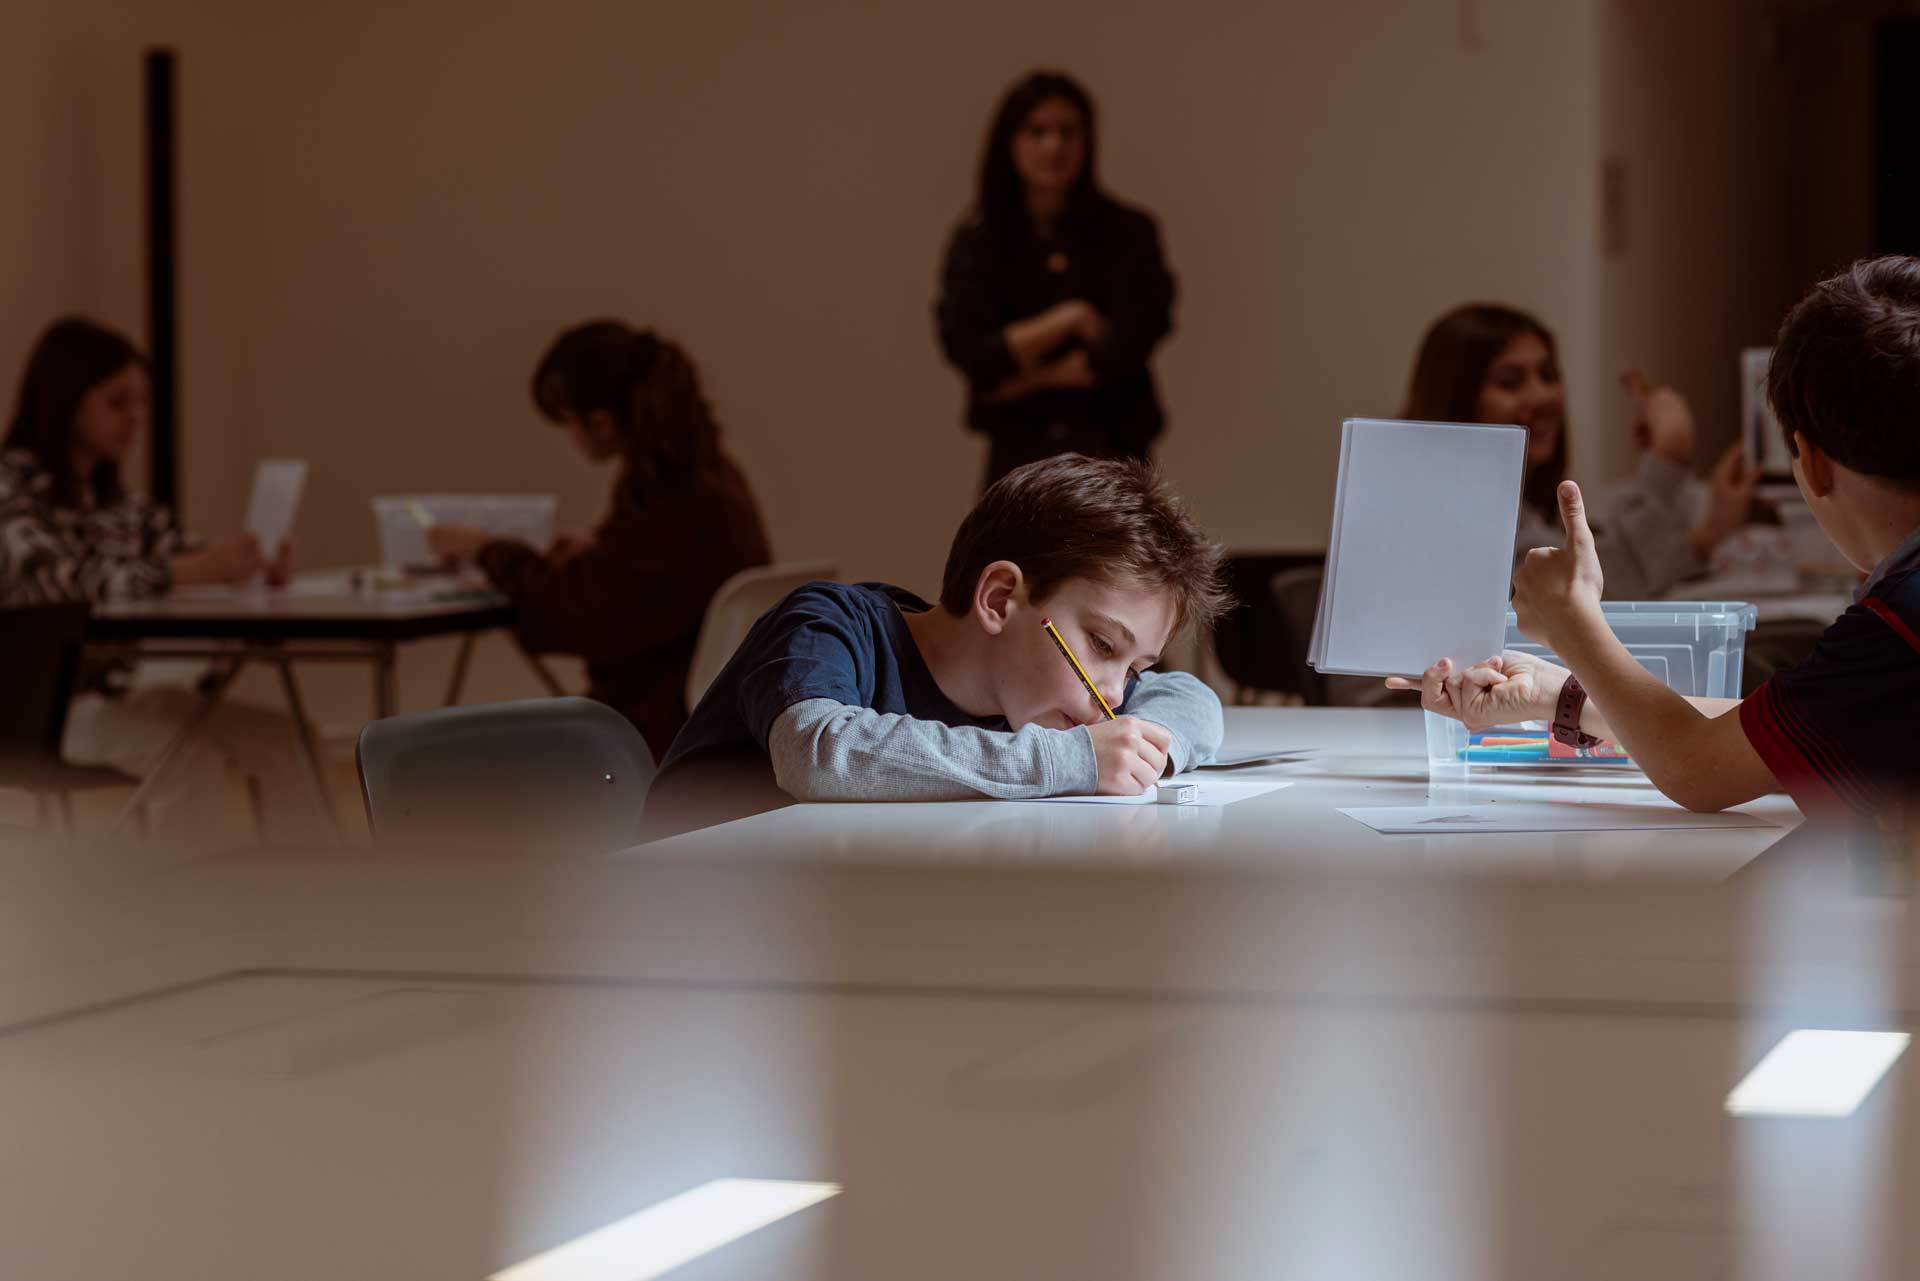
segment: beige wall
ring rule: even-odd
[[[183,50],[186,510],[194,524],[217,531],[237,522],[253,458],[291,452],[314,462],[300,536],[309,564],[366,559],[375,548],[366,499],[380,491],[423,488],[557,489],[570,524],[594,519],[609,479],[572,458],[525,403],[528,366],[558,326],[600,312],[662,326],[692,348],[785,557],[835,556],[848,574],[931,588],[952,526],[969,503],[984,450],[959,430],[960,384],[935,350],[928,311],[944,235],[967,199],[978,140],[997,92],[1030,65],[1063,64],[1088,81],[1104,108],[1103,168],[1114,191],[1157,212],[1182,289],[1177,332],[1157,361],[1173,423],[1161,457],[1203,518],[1233,545],[1316,546],[1325,538],[1338,419],[1396,411],[1418,334],[1439,310],[1474,297],[1535,308],[1561,333],[1578,433],[1611,415],[1610,365],[1629,326],[1652,348],[1685,348],[1692,284],[1643,299],[1663,272],[1601,263],[1596,184],[1603,136],[1602,31],[1617,41],[1621,19],[1599,0],[1156,6],[973,4],[564,3],[517,7],[353,1],[299,7],[188,0],[121,11],[95,3],[30,15],[61,55],[51,63],[9,41],[0,92],[39,113],[0,119],[7,166],[49,199],[0,202],[10,294],[0,356],[11,368],[42,316],[77,306],[139,329],[137,54],[143,40],[170,39]],[[1673,364],[1693,375],[1719,359],[1688,354]],[[1652,313],[1672,319],[1664,329],[1620,322]]]
[[[1602,151],[1623,165],[1627,190],[1625,244],[1602,259],[1602,375],[1632,365],[1683,390],[1696,410],[1702,469],[1735,439],[1740,405],[1739,348],[1770,345],[1782,314],[1810,280],[1790,250],[1794,222],[1810,204],[1796,187],[1792,123],[1793,49],[1764,7],[1747,0],[1610,0],[1602,9]],[[1584,464],[1616,472],[1630,464],[1629,411],[1624,396],[1608,386],[1598,419],[1575,426],[1589,447]]]
[[[1165,461],[1210,520],[1234,543],[1314,543],[1324,537],[1332,432],[1342,414],[1392,411],[1420,328],[1435,311],[1469,296],[1510,297],[1554,318],[1576,353],[1591,345],[1594,59],[1585,4],[1480,3],[1468,24],[1456,7],[1375,3],[1205,6],[1126,15],[1103,5],[835,6],[573,3],[511,11],[461,4],[331,4],[298,16],[262,16],[256,6],[198,4],[148,31],[106,26],[91,57],[126,74],[106,98],[131,106],[137,36],[176,34],[185,58],[188,512],[204,526],[235,519],[249,459],[261,452],[302,452],[316,464],[303,536],[312,559],[362,558],[373,549],[365,498],[381,489],[422,486],[559,488],[574,521],[593,517],[605,486],[534,422],[522,386],[530,361],[558,325],[602,311],[667,327],[698,354],[737,449],[760,487],[782,554],[838,556],[848,571],[926,583],[971,493],[982,450],[958,430],[959,384],[934,351],[927,310],[943,235],[966,199],[977,140],[997,90],[1032,63],[1068,64],[1095,88],[1106,111],[1105,168],[1114,190],[1159,212],[1183,290],[1178,333],[1159,361],[1174,422]],[[129,276],[135,221],[85,227],[86,258],[107,245]],[[102,202],[137,200],[134,151],[92,181]]]

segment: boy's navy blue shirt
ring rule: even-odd
[[[1919,529],[1875,571],[1846,612],[1821,637],[1808,661],[1774,676],[1740,704],[1741,728],[1776,778],[1807,814],[1849,814],[1873,819],[1901,810],[1920,790],[1920,629],[1920,533]]]
[[[903,613],[929,611],[929,603],[902,589],[878,583],[813,582],[795,590],[757,621],[674,741],[661,768],[664,774],[699,756],[752,752],[765,757],[769,731],[782,712],[796,703],[815,698],[948,724],[1008,731],[1004,717],[976,718],[961,710],[939,688],[917,647]]]

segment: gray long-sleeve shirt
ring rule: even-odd
[[[1086,726],[1063,731],[1030,725],[1014,731],[958,726],[816,698],[793,704],[778,716],[769,732],[767,747],[778,787],[797,799],[813,801],[929,801],[979,798],[1020,799],[1094,793],[1099,780],[1092,738]],[[1178,772],[1213,759],[1223,736],[1223,714],[1218,699],[1206,685],[1190,674],[1146,672],[1139,677],[1122,713],[1162,725],[1172,733],[1168,770]]]
[[[1661,597],[1677,583],[1704,573],[1707,567],[1693,546],[1686,494],[1687,470],[1683,465],[1651,453],[1644,454],[1632,480],[1593,495],[1589,512],[1604,578],[1606,598],[1614,600],[1643,600]],[[1563,547],[1566,533],[1558,517],[1551,519],[1523,504],[1516,532],[1516,567],[1532,547]]]

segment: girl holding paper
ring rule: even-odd
[[[156,595],[176,584],[246,583],[263,571],[284,580],[290,548],[283,544],[271,561],[247,534],[204,545],[179,529],[172,511],[123,486],[120,467],[147,425],[151,385],[144,356],[122,335],[86,320],[71,318],[54,323],[38,340],[29,359],[0,456],[0,605],[24,605],[75,600],[102,601]]]
[[[1554,336],[1537,318],[1516,309],[1492,304],[1470,304],[1451,311],[1431,325],[1418,352],[1402,418],[1437,422],[1515,423],[1527,427],[1529,437],[1522,507],[1516,535],[1516,558],[1535,546],[1559,546],[1563,537],[1555,493],[1568,471],[1566,408]],[[1660,597],[1678,583],[1705,573],[1714,549],[1746,521],[1759,475],[1735,445],[1714,468],[1705,516],[1694,520],[1686,497],[1695,449],[1695,429],[1687,401],[1669,387],[1650,388],[1639,371],[1626,371],[1621,380],[1633,403],[1632,434],[1641,457],[1633,479],[1604,495],[1596,494],[1594,537],[1611,595],[1618,600]]]
[[[31,352],[0,453],[0,608],[84,601],[94,603],[162,594],[175,585],[250,583],[263,571],[271,582],[286,580],[292,545],[284,542],[270,562],[250,534],[205,544],[182,531],[170,509],[126,488],[120,469],[147,425],[150,395],[147,359],[125,336],[87,320],[69,317],[46,329]],[[200,708],[200,698],[190,682],[118,663],[84,666],[69,711],[61,750],[75,764],[108,766],[137,777],[149,773],[182,722]],[[291,748],[293,729],[287,717],[229,699],[217,705],[191,750],[215,755],[215,763],[245,776],[256,793],[305,792]],[[183,786],[156,800],[164,810],[208,760],[182,763]]]

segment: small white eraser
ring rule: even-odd
[[[1194,802],[1198,796],[1198,785],[1191,783],[1170,783],[1157,785],[1156,804],[1185,804]]]

